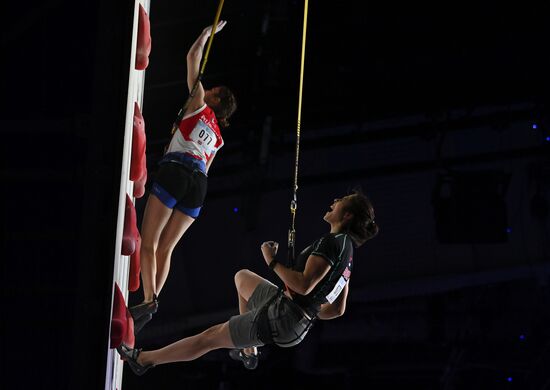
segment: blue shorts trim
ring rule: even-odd
[[[152,184],[151,193],[157,197],[164,205],[171,209],[172,209],[176,206],[177,200],[173,197],[162,187],[157,183],[156,182]]]
[[[185,207],[180,203],[178,204],[176,199],[158,183],[154,182],[151,189],[151,194],[156,196],[165,206],[171,209],[175,208],[179,211],[193,218],[197,218],[199,215],[202,207],[190,208]]]
[[[199,216],[201,209],[201,207],[191,208],[186,208],[181,205],[176,205],[176,207],[175,208],[185,214],[193,218],[197,218]]]

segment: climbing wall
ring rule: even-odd
[[[110,329],[110,348],[108,354],[105,385],[106,390],[122,390],[122,382],[123,362],[115,348],[122,343],[133,346],[134,342],[133,320],[127,308],[128,292],[139,289],[139,257],[141,241],[136,221],[135,199],[144,195],[147,177],[146,160],[146,144],[145,121],[141,113],[143,98],[145,72],[151,47],[150,27],[148,15],[150,6],[149,0],[135,0],[133,13],[128,16],[133,19],[131,54],[128,60],[129,72],[125,127],[119,131],[124,131],[123,153],[121,174],[115,250],[114,257],[112,314]]]

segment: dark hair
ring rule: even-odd
[[[237,108],[237,104],[236,99],[234,95],[230,89],[225,86],[219,86],[218,92],[216,96],[220,99],[218,104],[212,108],[215,114],[219,124],[223,127],[228,127],[229,125],[228,120]]]
[[[346,227],[347,232],[352,239],[356,247],[359,247],[368,240],[373,238],[379,233],[379,228],[375,221],[375,216],[373,207],[369,199],[363,193],[360,189],[355,189],[352,196],[347,199],[344,206],[344,211],[351,213],[353,217]]]

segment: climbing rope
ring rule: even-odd
[[[296,133],[297,133],[295,153],[294,181],[293,184],[293,197],[290,204],[291,220],[291,226],[288,233],[288,242],[289,258],[290,262],[293,262],[295,257],[295,238],[296,234],[295,227],[295,222],[297,206],[298,175],[299,163],[300,141],[301,112],[302,106],[302,97],[304,73],[306,38],[307,24],[308,4],[308,0],[305,0],[304,7],[304,16],[303,25],[302,42],[301,57],[300,78],[298,100],[297,127]]]

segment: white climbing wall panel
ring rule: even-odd
[[[114,257],[113,294],[116,282],[122,292],[127,303],[128,299],[129,256],[122,256],[121,254],[126,198],[127,193],[133,201],[133,182],[129,180],[129,175],[132,145],[134,103],[137,102],[142,110],[145,70],[135,70],[136,45],[137,41],[139,13],[140,3],[149,15],[150,0],[135,0],[134,7],[132,37],[131,54],[128,62],[129,74],[125,128],[120,130],[124,132],[123,154],[117,222],[116,243]],[[105,390],[122,390],[122,384],[123,362],[115,349],[108,349],[108,354],[105,386]]]

